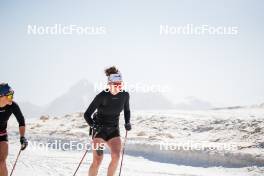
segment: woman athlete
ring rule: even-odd
[[[7,123],[11,115],[14,114],[19,124],[20,141],[21,145],[21,150],[23,150],[27,147],[28,143],[25,137],[25,122],[24,117],[17,103],[16,104],[13,100],[14,91],[11,88],[7,83],[1,83],[0,86],[0,176],[7,176],[8,172],[6,164],[6,160],[8,153],[8,137],[6,129],[7,129]]]
[[[105,144],[110,148],[111,156],[111,161],[108,168],[107,176],[113,176],[118,166],[120,155],[121,147],[121,143],[119,127],[119,117],[122,110],[124,110],[125,124],[125,128],[127,131],[131,130],[130,117],[129,97],[129,93],[123,90],[122,89],[123,82],[122,77],[119,71],[115,67],[111,67],[105,70],[106,75],[108,78],[108,89],[104,90],[97,95],[92,102],[86,111],[84,117],[87,122],[92,129],[93,139],[93,157],[93,161],[89,169],[89,176],[97,176],[99,168],[103,158],[103,150],[101,146]],[[94,113],[96,109],[98,111],[95,113]]]

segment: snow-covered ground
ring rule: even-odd
[[[138,157],[127,155],[125,155],[124,162],[122,174],[124,176],[136,176],[134,175],[143,176],[213,176],[261,176],[263,173],[260,168],[254,167],[230,168],[220,167],[196,167],[188,166],[157,162],[146,159],[142,157]],[[55,150],[48,150],[48,151],[30,147],[22,153],[19,159],[15,170],[14,175],[19,176],[34,176],[48,176],[46,175],[55,176],[71,176],[74,172],[78,165],[78,163],[84,152],[70,152]],[[87,175],[88,168],[90,163],[91,163],[92,155],[89,153],[76,176],[81,176]],[[10,155],[8,159],[8,166],[10,170],[12,166],[12,163],[15,159],[17,152],[18,148],[18,144],[11,145],[11,150]],[[99,173],[99,176],[106,175],[107,167],[110,160],[109,154],[105,154]]]
[[[244,108],[246,109],[222,110],[196,111],[142,111],[132,112],[132,119],[133,129],[128,136],[128,142],[126,146],[126,155],[123,175],[182,175],[186,176],[221,175],[225,176],[230,175],[249,175],[259,176],[264,175],[264,108]],[[88,127],[83,118],[83,113],[75,113],[59,117],[54,117],[44,116],[37,120],[33,120],[27,124],[27,135],[30,140],[44,143],[58,141],[65,143],[71,141],[88,142]],[[72,151],[50,150],[44,152],[40,149],[36,150],[31,146],[23,153],[16,170],[16,175],[30,175],[35,172],[38,176],[51,175],[71,175],[82,155],[84,151]],[[9,161],[14,161],[14,157],[17,151],[12,144],[15,140],[17,133],[16,123],[13,117],[9,124],[9,132],[11,140],[11,145]],[[187,148],[170,148],[171,150],[167,150],[163,147],[182,147],[188,144],[201,144],[204,148],[198,150]],[[79,175],[87,175],[88,166],[91,161],[91,155],[88,154],[87,159],[80,170]],[[105,175],[107,164],[110,159],[109,154],[106,152],[100,175]],[[211,146],[232,146],[231,149],[216,148],[210,149]],[[122,136],[124,136],[124,129],[120,124]],[[122,117],[120,123],[123,124]]]

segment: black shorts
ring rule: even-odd
[[[7,142],[8,140],[8,136],[6,135],[2,136],[0,136],[0,142],[5,141]]]
[[[101,138],[106,141],[107,141],[115,137],[120,137],[120,132],[119,128],[115,127],[103,127],[99,133],[94,136],[94,138]]]

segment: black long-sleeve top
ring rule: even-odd
[[[13,101],[11,105],[7,105],[4,107],[0,107],[0,132],[5,131],[6,131],[7,125],[7,123],[11,115],[14,114],[19,124],[19,126],[25,126],[25,120],[23,115],[17,103]]]
[[[84,117],[88,124],[92,125],[93,122],[92,115],[95,111],[97,108],[97,115],[101,122],[103,126],[118,126],[120,113],[124,110],[124,113],[125,123],[130,123],[130,116],[129,97],[129,93],[125,91],[122,91],[115,95],[111,94],[108,90],[104,90],[97,95],[89,106],[85,113],[84,112]]]

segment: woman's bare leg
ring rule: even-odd
[[[6,160],[8,153],[8,143],[4,141],[0,142],[0,176],[8,176],[8,172],[6,164]]]
[[[116,137],[111,139],[107,142],[108,147],[109,146],[111,153],[111,161],[109,165],[108,170],[107,176],[114,176],[116,170],[118,166],[120,157],[121,147],[121,141],[120,137]]]
[[[99,146],[103,146],[101,145],[105,143],[105,141],[103,139],[99,138],[94,138],[93,141],[93,161],[89,169],[89,176],[97,176],[99,168],[100,165],[103,159],[103,153],[97,150]]]

